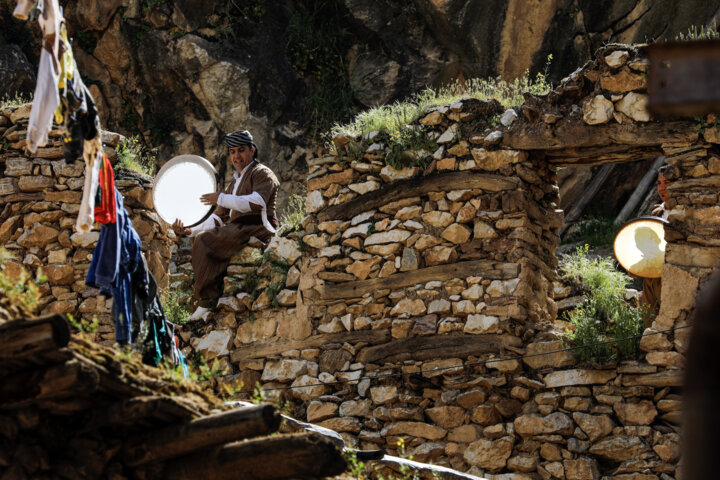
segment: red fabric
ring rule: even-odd
[[[103,164],[99,172],[98,183],[98,188],[101,198],[99,203],[95,203],[94,214],[95,221],[101,224],[116,223],[117,219],[116,212],[114,173],[111,164],[103,151]]]

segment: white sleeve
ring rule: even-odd
[[[241,196],[222,193],[219,196],[217,202],[219,206],[242,213],[247,213],[251,211],[250,203],[256,204],[262,208],[265,208],[265,203],[262,197],[256,191],[250,194]]]
[[[224,224],[220,217],[215,214],[213,214],[200,224],[190,228],[191,232],[189,236],[193,237],[202,232],[213,229],[217,226],[223,226]]]

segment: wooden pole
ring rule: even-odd
[[[646,173],[637,186],[633,193],[613,222],[617,225],[620,224],[626,220],[636,209],[650,187],[657,177],[658,173],[658,170],[665,160],[665,156],[662,156],[657,158],[651,167]]]
[[[279,427],[281,418],[272,405],[258,405],[228,411],[200,418],[179,426],[171,427],[145,435],[131,438],[125,443],[123,451],[124,462],[128,465],[133,466],[175,458],[202,449],[246,438],[269,434],[276,431]]]
[[[339,449],[334,446],[331,441],[316,433],[303,433],[268,437],[233,443],[201,453],[175,460],[167,463],[164,472],[164,478],[176,480],[255,480],[319,478],[337,475],[345,471],[346,463]]]

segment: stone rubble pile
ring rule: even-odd
[[[103,297],[98,290],[85,286],[85,279],[99,234],[99,224],[89,233],[76,233],[74,227],[82,195],[85,165],[81,159],[69,165],[63,157],[61,131],[51,130],[48,145],[39,149],[36,156],[30,158],[25,149],[27,121],[32,103],[13,108],[8,108],[0,112],[0,134],[3,144],[0,154],[0,242],[16,259],[4,262],[4,273],[11,276],[19,274],[21,266],[27,268],[34,275],[39,266],[48,281],[41,285],[41,314],[66,313],[91,321],[96,315],[99,321],[97,340],[114,342],[114,325],[110,317],[112,299]],[[144,175],[120,169],[116,174],[116,186],[123,196],[134,227],[143,241],[143,247],[149,266],[161,288],[168,287],[167,268],[175,236],[152,209],[152,179]],[[109,158],[114,161],[117,156],[115,150],[121,139],[121,135],[103,131],[102,140]]]

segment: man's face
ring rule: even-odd
[[[234,167],[239,174],[252,161],[254,152],[254,148],[249,145],[242,145],[237,147],[230,147],[229,150],[230,159]]]
[[[663,202],[667,202],[669,199],[669,197],[666,190],[669,183],[665,177],[663,173],[658,173],[658,185],[657,187],[659,196]]]

